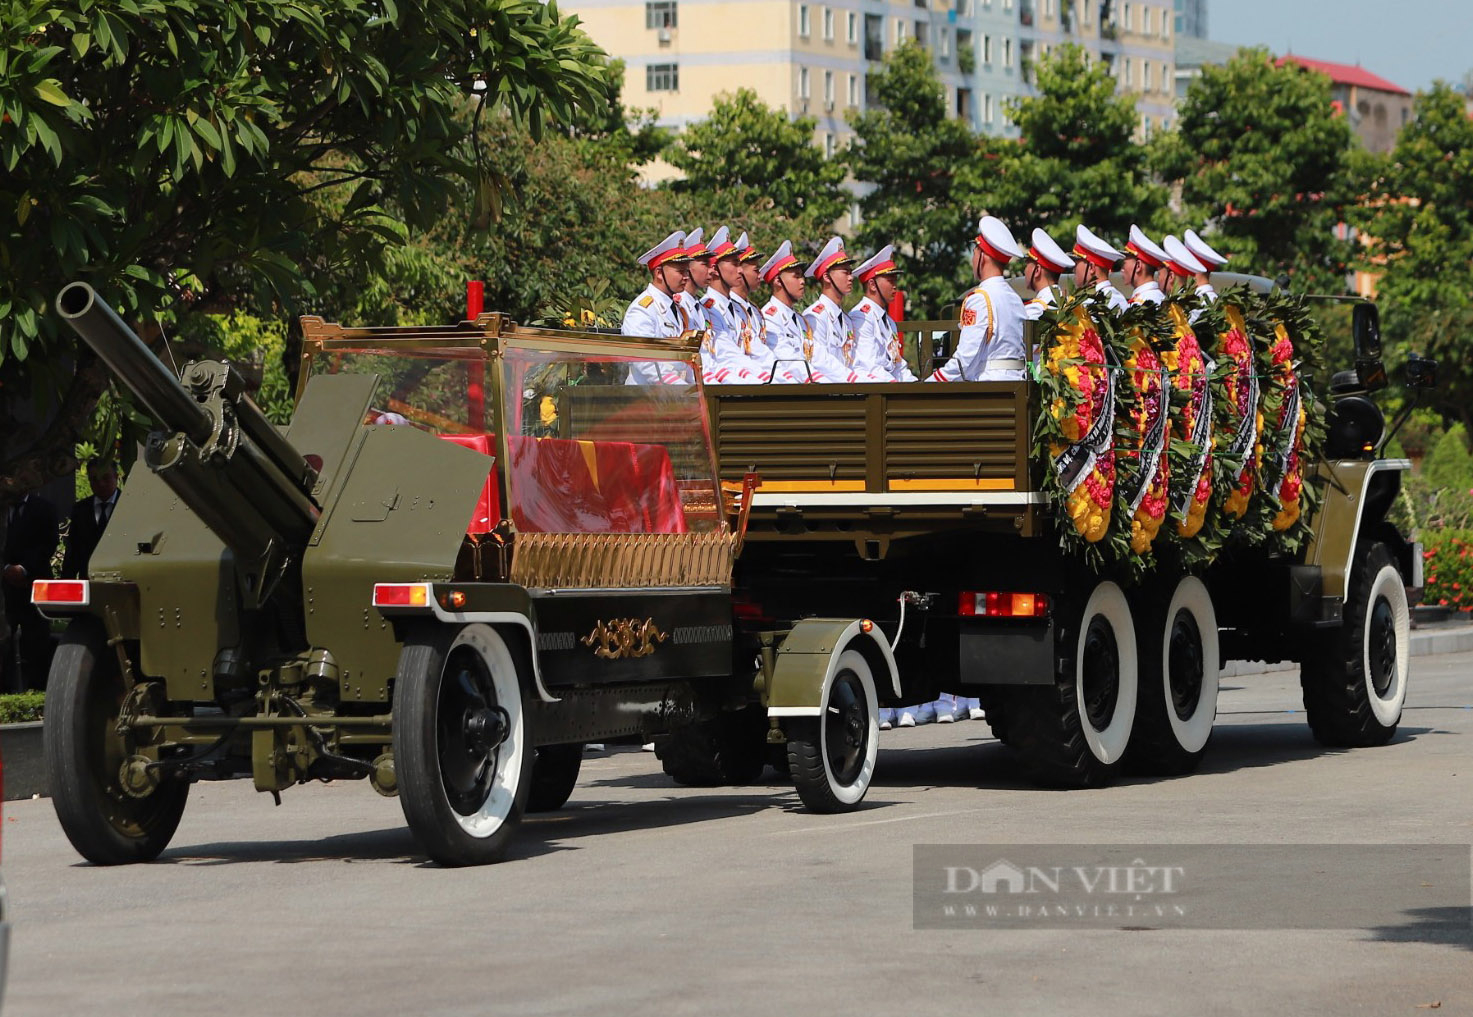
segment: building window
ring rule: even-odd
[[[956,89],[956,116],[970,124],[972,120],[972,94],[970,89],[962,87]]]
[[[993,53],[992,36],[984,33],[982,45],[982,61],[984,65],[991,65],[993,58]]]
[[[859,106],[859,76],[851,73],[848,77],[848,106],[856,108]]]
[[[1163,10],[1161,24],[1161,39],[1168,40],[1171,34],[1171,19],[1166,14]],[[1165,129],[1165,121],[1163,121],[1163,129]]]
[[[958,4],[958,17],[967,18],[974,16],[974,4],[973,0],[961,0]]]
[[[993,123],[994,117],[994,101],[992,93],[984,93],[982,104],[982,118],[983,122],[989,124]]]
[[[1149,7],[1144,7],[1142,12],[1143,24],[1143,34],[1150,35],[1153,30],[1153,20],[1154,10]]]
[[[646,90],[650,92],[669,91],[679,91],[678,64],[672,63],[665,64],[651,64],[646,67]]]
[[[804,67],[799,69],[799,97],[806,100],[810,97],[810,77],[808,68]]]
[[[853,12],[848,12],[846,16],[846,38],[849,45],[856,45],[858,42],[858,15]]]
[[[849,211],[850,228],[856,228],[862,222],[862,215],[859,203],[855,202],[851,204]]]
[[[1153,90],[1153,65],[1148,61],[1143,61],[1143,90],[1149,92]]]
[[[825,140],[824,144],[825,154],[826,158],[832,158],[835,153],[835,138],[833,133],[825,133]]]
[[[824,73],[824,99],[829,108],[832,108],[834,101],[834,73],[827,69]]]
[[[798,7],[798,34],[802,37],[806,38],[810,36],[810,17],[808,4],[800,4]]]
[[[1133,86],[1132,73],[1131,58],[1125,57],[1122,64],[1122,88],[1129,89]]]
[[[647,0],[645,5],[647,29],[674,28],[678,25],[676,0]]]
[[[1162,63],[1160,67],[1160,85],[1161,91],[1166,92],[1170,91],[1172,75],[1168,64]],[[1163,129],[1165,126],[1165,121],[1163,121]]]
[[[940,57],[944,60],[950,58],[951,47],[950,30],[944,27],[940,29],[939,50]]]
[[[1004,12],[1011,12],[1013,9],[1013,0],[1002,0],[1002,8]]]
[[[1013,49],[1011,36],[1003,38],[1002,55],[1002,60],[1004,68],[1011,68],[1013,65]]]
[[[928,48],[930,43],[929,36],[929,22],[920,20],[914,22],[915,41],[923,48]]]
[[[1087,26],[1092,24],[1092,12],[1093,4],[1092,0],[1084,0],[1082,7],[1082,23]]]
[[[1051,18],[1054,16],[1054,0],[1044,0],[1044,16]]]
[[[834,20],[832,10],[826,7],[823,10],[822,22],[823,24],[823,36],[825,41],[833,41],[834,35]]]
[[[895,22],[894,37],[896,45],[902,44],[907,39],[907,32],[908,22],[904,19],[897,18]]]

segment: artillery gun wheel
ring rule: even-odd
[[[766,718],[759,709],[751,708],[732,712],[724,712],[712,719],[674,728],[668,735],[657,740],[656,751],[664,772],[678,784],[694,787],[711,787],[752,784],[761,778],[767,763]]]
[[[1006,703],[1006,739],[1041,781],[1062,787],[1089,787],[1105,785],[1115,776],[1129,741],[1134,722],[1138,689],[1138,668],[1135,630],[1129,604],[1118,585],[1108,580],[1097,584],[1083,603],[1063,601],[1057,621],[1060,658],[1067,662],[1053,685],[1018,687]]]
[[[1135,719],[1123,766],[1135,773],[1168,776],[1192,773],[1199,766],[1212,731],[1218,698],[1219,646],[1215,612],[1209,591],[1199,578],[1184,575],[1169,585],[1149,587],[1134,603],[1139,661],[1139,690]]]
[[[1358,546],[1349,578],[1341,628],[1325,634],[1301,664],[1301,683],[1305,708],[1312,733],[1321,744],[1334,747],[1363,747],[1385,744],[1396,732],[1406,695],[1409,666],[1410,613],[1403,579],[1384,543],[1370,542]]]
[[[566,803],[575,787],[581,767],[584,750],[583,743],[537,746],[532,766],[530,790],[525,812],[532,813],[556,811]]]
[[[860,651],[848,648],[838,656],[824,685],[819,716],[792,718],[784,721],[788,739],[788,757],[791,774],[801,800],[809,810],[823,814],[856,810],[866,794],[874,773],[878,744],[878,702],[871,666]]]
[[[75,849],[89,861],[103,866],[154,860],[168,845],[180,821],[189,791],[188,782],[163,778],[152,791],[137,797],[124,792],[119,773],[130,753],[124,738],[115,730],[125,691],[115,654],[108,648],[102,626],[95,618],[79,617],[70,624],[54,657],[48,679],[45,708],[44,749],[53,804],[62,827]]]
[[[411,830],[434,862],[448,866],[482,864],[501,860],[525,809],[531,786],[532,750],[527,736],[520,683],[514,659],[499,634],[488,625],[472,624],[456,629],[431,628],[411,636],[401,653],[394,693],[393,745],[402,807]]]

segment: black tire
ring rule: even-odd
[[[567,744],[536,747],[531,772],[531,785],[526,807],[526,813],[538,813],[556,811],[566,803],[576,785],[584,752],[583,743]]]
[[[432,861],[445,866],[481,865],[501,860],[525,810],[531,787],[532,752],[527,735],[521,685],[514,659],[498,633],[485,624],[470,624],[457,629],[429,629],[407,640],[401,652],[393,699],[393,745],[400,800],[409,827]]]
[[[1323,635],[1300,665],[1303,700],[1310,728],[1317,742],[1330,747],[1365,747],[1386,744],[1396,732],[1405,699],[1409,669],[1410,614],[1403,579],[1388,548],[1381,542],[1362,542],[1357,548],[1350,573],[1341,627]]]
[[[795,717],[786,721],[790,772],[801,800],[810,811],[821,813],[849,812],[859,807],[872,781],[878,749],[878,706],[872,671],[865,657],[855,649],[846,649],[840,654],[823,689],[819,717]]]
[[[1216,617],[1209,591],[1198,577],[1184,576],[1168,583],[1146,588],[1133,602],[1139,658],[1139,689],[1135,719],[1123,765],[1128,772],[1158,776],[1175,776],[1191,773],[1199,767],[1211,735],[1217,706],[1220,653]]]
[[[1056,621],[1062,670],[1052,686],[1020,686],[1009,691],[1006,714],[1006,742],[1019,752],[1030,771],[1041,783],[1064,787],[1096,787],[1109,783],[1118,772],[1134,723],[1138,685],[1138,668],[1134,626],[1128,602],[1115,582],[1098,582],[1086,600],[1064,601]]]
[[[985,721],[988,725],[994,738],[1006,746],[1011,744],[1008,723],[1010,696],[1013,689],[995,686],[976,690],[977,696],[985,714]]]
[[[163,779],[153,792],[139,799],[122,792],[119,771],[129,752],[115,728],[124,693],[116,656],[107,646],[103,628],[95,618],[76,618],[67,630],[52,660],[45,700],[44,751],[53,804],[61,827],[76,850],[86,859],[101,866],[151,861],[165,849],[178,827],[188,796],[188,782]]]
[[[665,773],[680,785],[695,787],[742,786],[760,781],[767,763],[766,718],[759,708],[753,707],[737,711],[725,712],[710,720],[678,727],[656,741],[656,752]]]

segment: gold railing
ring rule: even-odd
[[[737,537],[733,532],[716,532],[677,534],[565,534],[517,533],[512,544],[511,583],[537,588],[636,588],[682,586],[730,586]]]

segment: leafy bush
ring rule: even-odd
[[[1404,531],[1420,535],[1425,543],[1437,531],[1473,529],[1473,456],[1468,451],[1466,433],[1462,425],[1455,425],[1431,443],[1431,451],[1422,463],[1421,469],[1405,477],[1401,494],[1389,515],[1393,523]]]
[[[1473,608],[1473,529],[1443,529],[1430,532],[1424,536],[1424,572],[1425,588],[1424,603],[1441,605],[1458,610]]]
[[[41,691],[29,691],[18,693],[0,694],[0,724],[4,724],[37,721],[42,719],[45,694]]]

